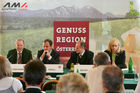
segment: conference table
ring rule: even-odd
[[[137,80],[135,79],[134,78],[134,77],[136,74],[135,70],[133,73],[128,73],[128,71],[124,71],[124,85],[125,89],[135,90],[136,87],[138,82],[138,78]],[[49,81],[50,80],[59,80],[60,77],[65,74],[70,73],[74,73],[72,72],[67,68],[63,68],[60,70],[63,70],[59,72],[61,73],[58,72],[54,73],[56,72],[53,72],[49,71],[51,72],[46,72],[46,75],[49,75],[53,78],[47,78],[45,82]],[[23,74],[23,71],[19,72],[21,71],[17,72],[13,72],[13,77],[18,77],[22,78]],[[50,91],[46,91],[46,93],[55,93],[55,90],[48,90]],[[87,74],[85,73],[79,73],[82,74],[84,76]],[[59,65],[58,67],[60,68]]]

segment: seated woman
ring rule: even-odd
[[[125,55],[125,50],[120,49],[120,41],[116,38],[112,38],[114,39],[111,39],[109,43],[108,48],[109,49],[105,50],[106,54],[107,52],[110,57],[111,63],[111,64],[116,65],[122,69],[122,68],[126,68],[125,59],[126,58]]]
[[[56,93],[89,93],[89,89],[87,83],[84,78],[84,77],[77,73],[68,73],[70,74],[66,74],[62,76],[61,76],[57,84],[56,89]]]
[[[18,80],[12,77],[12,72],[10,71],[12,71],[10,66],[10,62],[5,58],[6,57],[0,56],[0,93],[21,93],[23,91],[21,82]]]

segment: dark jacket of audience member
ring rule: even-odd
[[[23,93],[41,93],[41,88],[40,90],[41,86],[45,80],[46,69],[44,64],[39,60],[32,60],[26,64],[24,68],[24,71],[23,78],[26,83],[27,86],[25,92]]]

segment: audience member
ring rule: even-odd
[[[109,57],[107,53],[103,52],[99,52],[94,58],[95,67],[88,70],[87,75],[86,73],[86,78],[89,88],[90,93],[102,93],[103,90],[102,85],[102,72],[107,65],[108,65],[109,61]]]
[[[137,85],[134,93],[139,93],[140,91],[140,80],[139,78],[138,83]]]
[[[112,38],[114,39],[111,39],[109,43],[108,48],[109,49],[105,50],[106,54],[107,52],[108,54],[109,55],[111,60],[111,64],[116,65],[122,69],[122,68],[126,68],[125,61],[126,57],[125,56],[125,50],[123,50],[119,47],[121,47],[120,42],[117,38]]]
[[[61,77],[60,78],[57,84],[56,91],[56,93],[89,93],[89,91],[88,86],[85,80],[80,74],[76,73],[68,73],[70,74],[66,74]]]
[[[86,46],[85,42],[81,41],[80,41],[78,42],[77,42],[75,47],[76,51],[72,52],[71,55],[71,56],[67,64],[67,68],[70,68],[71,64],[71,63],[78,64],[83,64],[81,65],[85,64],[88,65],[89,64],[93,64],[93,59],[94,53],[86,49],[85,50]]]
[[[41,93],[41,89],[40,88],[42,84],[45,80],[46,69],[43,63],[39,60],[32,60],[26,64],[24,68],[23,78],[26,83],[26,89],[24,93]]]
[[[24,40],[22,39],[18,39],[16,42],[16,49],[13,49],[8,52],[7,57],[12,64],[25,64],[32,59],[32,55],[31,51],[25,48],[24,47]]]
[[[43,49],[38,51],[37,58],[41,60],[44,64],[59,64],[59,56],[60,56],[59,52],[58,52],[53,49],[52,48],[52,41],[50,39],[46,39],[45,41],[44,39],[43,46],[44,48]]]
[[[121,69],[119,67],[113,66],[109,65],[111,66],[108,66],[103,70],[102,77],[103,82],[102,80],[103,88],[103,93],[120,93],[121,89],[122,91],[123,83],[123,73]]]
[[[10,71],[12,71],[10,66],[10,62],[5,58],[6,57],[0,56],[0,93],[19,93],[23,91],[23,90],[21,82],[17,79],[12,77],[12,72]]]

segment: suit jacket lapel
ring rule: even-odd
[[[23,47],[22,56],[22,65],[24,62],[24,58],[26,54],[25,52],[24,54],[25,50]]]
[[[14,54],[15,63],[17,63],[17,50],[15,48],[15,56]]]

